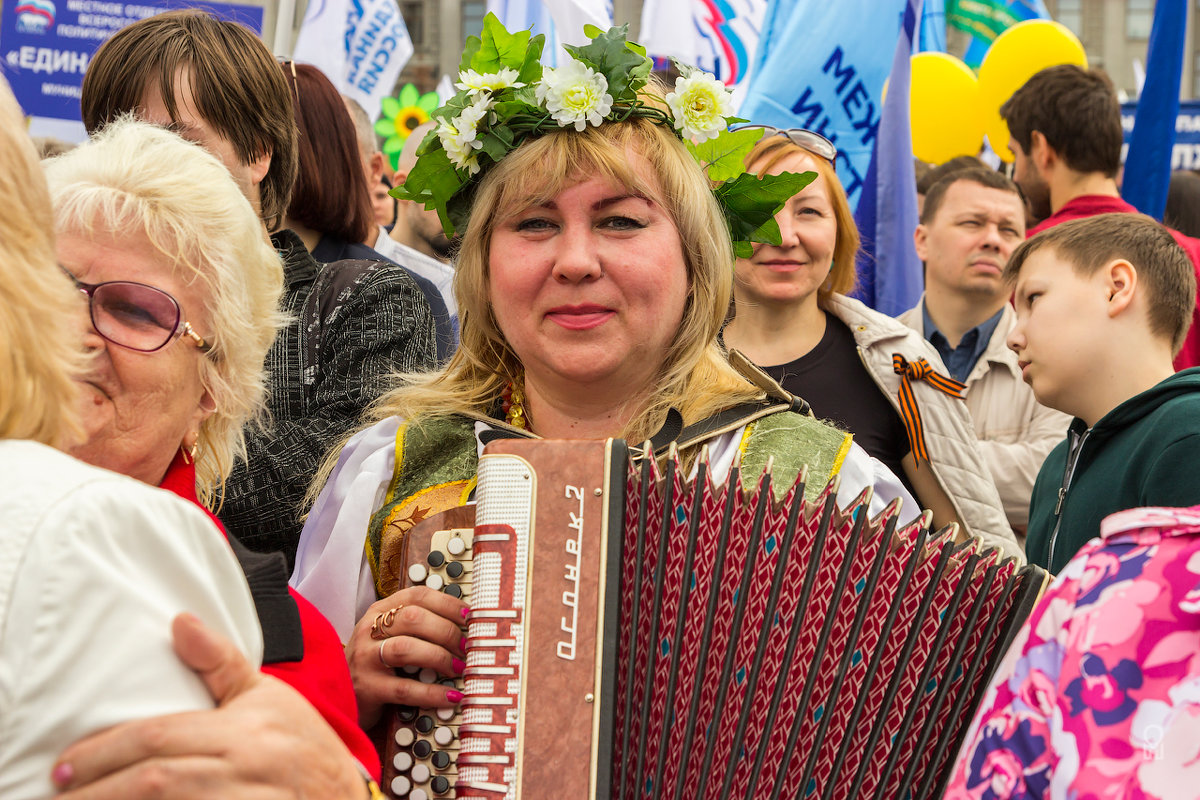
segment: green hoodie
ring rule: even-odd
[[[1141,506],[1190,506],[1200,504],[1200,367],[1178,373],[1117,406],[1089,429],[1080,418],[1072,421],[1067,438],[1047,456],[1032,491],[1026,549],[1028,560],[1057,574],[1087,541],[1099,535],[1101,519],[1114,512]]]

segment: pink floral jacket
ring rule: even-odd
[[[1090,542],[1063,570],[1036,607],[1000,665],[967,736],[946,796],[979,800],[998,798],[1057,798],[1081,800],[1200,797],[1200,505],[1189,509],[1143,508],[1114,513],[1102,522],[1101,538]]]

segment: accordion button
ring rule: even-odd
[[[393,795],[397,797],[403,797],[407,796],[411,788],[411,782],[406,776],[397,776],[392,781],[390,787]]]
[[[447,746],[451,744],[455,736],[449,727],[438,727],[434,732],[434,740],[438,745]]]
[[[450,583],[443,589],[444,593],[457,598],[462,598],[462,589],[456,584]]]
[[[427,557],[427,561],[430,566],[436,568],[441,567],[446,561],[444,554],[440,551],[432,550]]]
[[[419,671],[418,677],[421,683],[431,684],[436,682],[438,678],[438,675],[436,671],[430,668],[424,668]]]
[[[417,784],[423,784],[427,782],[431,776],[431,773],[429,767],[423,764],[416,764],[411,771],[412,780]]]
[[[466,549],[465,541],[461,537],[455,536],[450,539],[447,544],[447,549],[453,556],[461,555]]]
[[[418,563],[410,566],[408,571],[408,575],[411,581],[415,584],[423,583],[428,573],[424,565]]]
[[[421,759],[426,759],[431,755],[433,748],[431,744],[425,740],[419,740],[413,746],[413,753],[416,758]]]
[[[455,712],[455,708],[451,707],[444,708],[438,708],[435,712],[438,719],[443,722],[448,722],[453,719]]]
[[[429,800],[429,795],[423,789],[417,789],[413,790],[409,797],[409,800]]]
[[[445,584],[445,580],[439,574],[429,574],[425,581],[426,586],[436,591],[440,591]]]
[[[398,715],[401,721],[407,722],[411,722],[417,718],[418,711],[415,707],[409,706],[400,706],[399,709]]]
[[[462,576],[464,568],[461,562],[454,561],[447,565],[446,570],[447,574],[452,578],[456,579]]]
[[[431,790],[437,795],[444,795],[449,791],[450,785],[448,779],[443,776],[436,776],[431,783]]]
[[[433,754],[431,761],[435,768],[440,770],[444,770],[451,764],[451,758],[448,752],[442,751],[438,751]]]
[[[396,769],[401,772],[406,772],[412,767],[413,761],[411,754],[402,751],[397,753],[394,757],[393,764]]]
[[[431,717],[423,715],[424,716],[419,717],[416,723],[416,730],[422,734],[429,734],[434,729],[435,725],[434,721]]]
[[[412,728],[404,727],[398,729],[395,734],[395,740],[398,746],[405,747],[412,746],[415,740],[415,734]]]

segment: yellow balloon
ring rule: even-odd
[[[979,108],[979,94],[978,81],[969,67],[956,57],[941,52],[924,52],[911,58],[910,112],[913,152],[916,158],[931,164],[940,164],[957,156],[979,154],[984,134],[983,118]]]
[[[1087,68],[1087,58],[1080,40],[1065,25],[1049,20],[1028,20],[1006,30],[992,43],[979,69],[979,89],[987,137],[993,149],[1004,161],[1012,161],[1014,157],[1008,147],[1009,133],[1007,126],[999,114],[999,108],[1033,75],[1045,68],[1062,64],[1071,64]]]

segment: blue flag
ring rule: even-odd
[[[838,147],[837,172],[852,204],[859,202],[879,130],[882,90],[891,68],[890,54],[899,30],[904,0],[840,0],[836,3],[800,2],[793,0],[772,0],[765,14],[756,62],[739,116],[759,124],[810,129],[825,135]]]
[[[1122,197],[1140,211],[1161,221],[1164,213],[1172,164],[1172,154],[1176,132],[1176,120],[1180,106],[1179,97],[1187,12],[1187,0],[1157,0],[1147,55],[1146,79],[1138,102],[1133,131],[1125,163]]]
[[[858,287],[853,295],[873,308],[889,316],[895,316],[918,304],[923,288],[923,267],[915,251],[913,236],[918,220],[909,113],[910,61],[920,0],[908,0],[904,9],[903,24],[895,49],[888,91],[882,112],[879,134],[856,215],[856,219],[863,241],[858,267]]]
[[[946,21],[945,0],[924,0],[922,8],[917,51],[922,52],[946,52]]]

